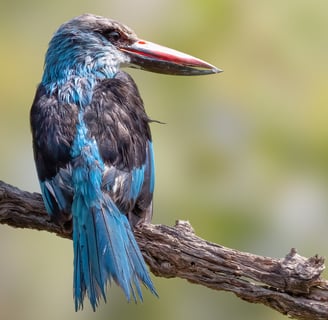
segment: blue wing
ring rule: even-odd
[[[85,108],[80,114],[80,120],[71,153],[74,157],[73,172],[73,183],[75,191],[72,209],[73,215],[73,233],[75,257],[74,261],[75,269],[74,286],[75,290],[76,308],[81,308],[85,290],[94,308],[97,304],[100,296],[106,299],[105,290],[106,283],[114,280],[123,290],[128,300],[142,296],[139,280],[156,295],[155,289],[147,271],[145,263],[135,240],[130,226],[146,221],[150,221],[152,213],[152,198],[154,186],[154,159],[149,126],[149,120],[145,113],[142,102],[133,80],[125,73],[119,72],[115,78],[103,80],[95,88],[91,105]]]
[[[152,200],[154,188],[154,155],[149,124],[149,119],[146,114],[137,88],[132,78],[127,74],[121,71],[112,79],[103,80],[95,89],[91,106],[85,109],[84,120],[91,136],[95,138],[101,158],[105,165],[102,184],[104,189],[108,191],[111,198],[120,211],[127,215],[132,225],[145,221],[150,222],[152,215]]]

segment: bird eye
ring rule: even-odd
[[[106,36],[109,41],[113,42],[117,42],[119,39],[120,41],[121,35],[119,32],[115,31],[112,31],[112,30],[108,32],[107,32]]]

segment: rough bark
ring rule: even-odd
[[[309,258],[301,257],[293,248],[283,259],[277,259],[255,255],[247,252],[242,252],[209,242],[197,236],[189,223],[185,221],[177,221],[174,227],[162,225],[144,225],[135,231],[136,239],[151,270],[155,275],[168,278],[179,277],[193,283],[202,285],[212,289],[233,292],[241,299],[254,303],[261,303],[295,319],[328,319],[328,281],[323,279],[321,275],[325,267],[323,258],[316,256]],[[45,211],[40,194],[23,191],[0,181],[0,223],[9,225],[13,227],[43,230],[55,233],[59,236],[71,239],[71,234],[61,227],[50,221]]]

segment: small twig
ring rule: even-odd
[[[324,259],[317,256],[308,259],[301,256],[293,249],[282,259],[264,257],[227,248],[207,241],[196,236],[190,224],[185,221],[178,221],[174,227],[162,225],[144,225],[135,231],[136,239],[151,270],[157,276],[169,278],[178,277],[185,279],[193,283],[202,285],[212,289],[232,292],[242,299],[254,303],[261,303],[295,319],[328,319],[328,281],[321,278],[321,274],[325,268]],[[40,194],[22,191],[1,181],[0,182],[0,223],[9,225],[13,227],[43,230],[55,233],[59,236],[67,238],[72,237],[64,229],[49,220],[44,208]]]

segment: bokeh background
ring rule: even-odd
[[[32,155],[29,121],[29,111],[37,84],[41,79],[44,53],[51,36],[61,23],[81,13],[90,12],[114,18],[130,26],[143,38],[195,55],[224,69],[224,73],[205,77],[175,77],[130,70],[139,87],[149,116],[167,124],[152,124],[157,167],[154,223],[173,225],[176,219],[188,219],[199,236],[226,246],[267,256],[282,257],[294,246],[303,256],[328,255],[328,191],[328,87],[327,83],[328,65],[328,2],[299,0],[253,1],[210,0],[196,1],[145,1],[82,0],[30,1],[2,0],[0,4],[0,63],[1,67],[0,88],[0,179],[26,190],[39,191]],[[72,294],[72,243],[48,233],[0,226],[0,319],[158,319],[264,319],[277,320],[286,318],[268,308],[243,302],[230,293],[214,291],[176,279],[153,278],[161,299],[156,299],[146,292],[143,304],[126,303],[122,293],[115,287],[110,288],[108,304],[103,303],[94,314],[87,303],[83,312],[74,313]]]

